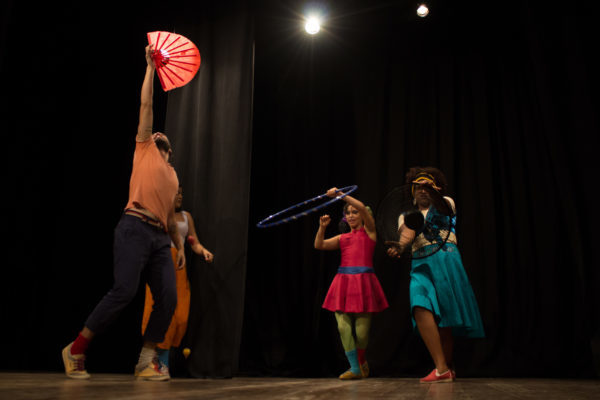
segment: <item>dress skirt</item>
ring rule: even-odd
[[[347,313],[373,313],[382,311],[389,306],[381,286],[372,268],[368,268],[371,272],[351,273],[343,272],[355,267],[340,267],[332,282],[325,299],[322,307],[333,312],[337,311]]]
[[[453,335],[475,338],[485,337],[483,326],[475,296],[463,266],[460,254],[456,245],[448,243],[443,248],[432,255],[422,259],[416,259],[412,261],[410,277],[410,295],[411,315],[416,307],[421,307],[431,311],[434,315],[439,327],[452,327]],[[416,324],[413,316],[412,321],[416,329]]]

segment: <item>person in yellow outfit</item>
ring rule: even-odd
[[[167,369],[164,373],[168,373],[170,349],[179,346],[185,334],[188,322],[190,301],[190,287],[187,275],[186,264],[175,268],[177,295],[177,304],[169,327],[165,335],[164,341],[158,344],[156,349],[158,358]],[[193,251],[197,254],[203,257],[205,261],[211,263],[214,257],[212,253],[205,248],[198,240],[193,219],[190,213],[181,209],[182,205],[182,188],[179,187],[175,201],[175,220],[177,224],[178,232],[183,242],[187,241]],[[142,335],[145,331],[152,311],[152,309],[154,303],[150,289],[146,284],[146,292],[144,312],[142,322]],[[171,253],[175,260],[177,253],[177,249],[171,246]]]

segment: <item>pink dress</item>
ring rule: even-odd
[[[389,306],[380,284],[374,272],[372,260],[376,242],[369,238],[364,228],[340,235],[341,264],[336,275],[333,280],[322,307],[333,312],[338,311],[348,313],[380,312]]]

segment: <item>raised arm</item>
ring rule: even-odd
[[[324,215],[320,217],[319,228],[316,234],[314,244],[315,249],[324,250],[336,250],[340,248],[339,243],[340,239],[340,235],[330,238],[325,240],[324,237],[326,228],[329,224],[331,220],[330,215]]]
[[[145,47],[147,65],[144,79],[141,91],[141,100],[138,129],[136,139],[136,141],[141,142],[149,140],[152,136],[153,116],[153,98],[154,76],[155,67],[151,55],[153,48],[151,44]]]
[[[343,199],[343,200],[357,209],[362,219],[365,229],[367,233],[371,239],[376,240],[376,227],[375,222],[373,217],[365,205],[359,200],[347,194]],[[327,195],[330,197],[334,197],[344,194],[334,187],[327,191]]]
[[[413,181],[413,184],[417,184],[428,192],[430,198],[433,205],[438,211],[444,215],[449,216],[453,215],[455,213],[454,209],[454,205],[452,200],[444,197],[440,192],[441,189],[431,182],[427,181],[423,181],[418,183]]]

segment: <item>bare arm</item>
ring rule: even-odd
[[[425,181],[418,184],[425,189],[428,193],[432,203],[437,210],[444,215],[449,216],[454,215],[454,205],[442,196],[441,192],[441,188],[435,186],[432,182]]]
[[[178,232],[175,216],[174,208],[172,208],[168,216],[167,223],[168,232],[170,237],[175,245],[177,249],[177,263],[176,268],[181,269],[185,264],[184,244]]]
[[[192,249],[195,253],[204,257],[205,261],[212,262],[214,257],[212,253],[205,248],[198,240],[193,219],[189,212],[183,211],[187,216],[188,226],[188,241]]]
[[[144,79],[141,91],[141,100],[138,129],[136,139],[137,142],[142,142],[149,140],[152,136],[153,116],[153,98],[154,76],[155,67],[151,57],[152,45],[148,45],[145,50],[146,52],[146,57],[147,65]]]
[[[336,250],[340,248],[339,245],[340,235],[328,239],[324,239],[325,231],[331,220],[330,215],[324,215],[320,217],[320,221],[319,228],[316,234],[314,244],[314,248],[321,250]]]
[[[431,190],[430,196],[433,204],[438,211],[444,215],[449,216],[454,214],[452,207],[448,200],[446,199],[438,192]]]
[[[403,222],[403,215],[399,219],[400,225],[398,229],[399,237],[399,242],[391,241],[386,241],[386,245],[390,246],[386,251],[389,256],[394,257],[399,257],[406,249],[410,247],[416,236],[416,231],[407,227]]]
[[[373,217],[364,204],[359,200],[347,194],[343,199],[343,200],[357,209],[361,217],[366,231],[368,235],[372,240],[376,241],[376,227],[375,222]],[[327,195],[330,197],[335,197],[342,194],[344,194],[334,187],[327,191]]]
[[[399,234],[400,238],[399,241],[401,251],[403,251],[414,241],[416,234],[415,230],[409,228],[405,225],[402,225],[399,229]]]

